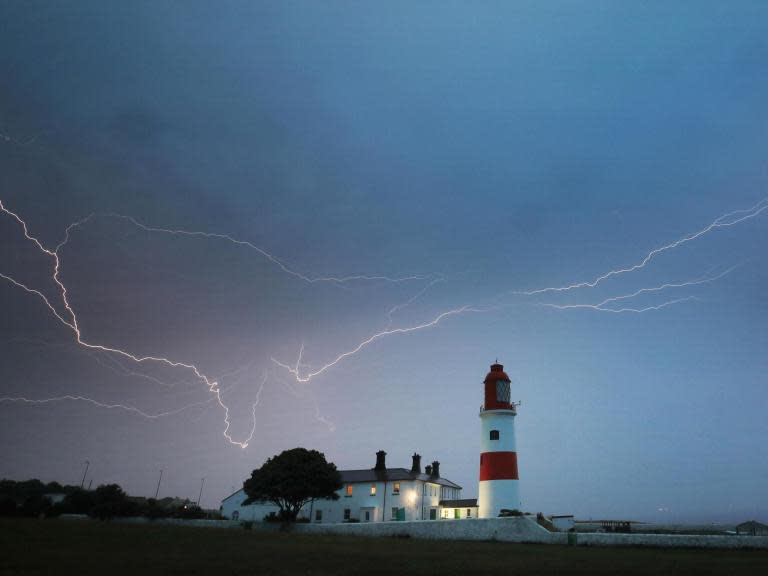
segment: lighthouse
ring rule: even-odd
[[[510,401],[510,379],[504,371],[503,365],[494,363],[484,381],[484,403],[480,410],[481,428],[481,445],[478,506],[480,519],[497,517],[502,509],[521,509],[515,436],[516,405]]]

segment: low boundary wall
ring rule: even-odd
[[[520,543],[533,543],[604,547],[609,546],[673,548],[768,549],[768,537],[754,536],[663,534],[579,533],[549,532],[528,516],[506,518],[395,522],[359,523],[297,524],[290,527],[291,532],[306,534],[330,534],[365,537],[407,537],[419,539],[496,541]],[[253,527],[257,529],[277,530],[280,525],[257,523]]]
[[[768,549],[768,537],[756,536],[712,535],[658,534],[645,534],[595,533],[578,533],[576,537],[577,546],[633,546],[656,547],[697,548],[713,548],[734,549],[743,548]]]
[[[374,537],[410,537],[420,539],[460,540],[491,540],[511,542],[523,542],[552,543],[554,534],[549,532],[531,519],[524,517],[504,518],[422,521],[360,523],[298,524],[293,527],[294,532],[313,534],[332,534]]]

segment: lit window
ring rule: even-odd
[[[398,482],[394,482],[393,485],[393,494],[396,495],[400,493],[400,483]]]
[[[498,430],[491,430],[490,433],[490,440],[499,440],[499,437],[500,435]]]
[[[351,484],[347,484],[346,489],[346,497],[351,497],[353,493],[353,487]]]
[[[319,509],[315,511],[315,518],[316,522],[321,522],[322,520],[322,510],[319,510]]]
[[[346,521],[350,520],[351,516],[351,509],[347,508],[345,508],[344,511],[344,520]]]
[[[372,484],[370,488],[370,494],[371,496],[375,496],[376,494],[376,485],[374,484]]]

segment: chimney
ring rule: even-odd
[[[437,461],[433,461],[431,468],[431,476],[438,478],[440,477],[440,472],[439,467],[440,463]]]
[[[430,465],[426,465],[425,468],[425,473],[430,476],[432,476],[432,466]]]
[[[421,473],[421,457],[418,453],[414,453],[412,457],[412,465],[411,472],[416,473]]]
[[[386,466],[385,462],[386,452],[381,450],[376,453],[376,464],[374,470],[381,471],[386,470]]]

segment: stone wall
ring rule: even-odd
[[[539,525],[532,519],[525,517],[511,517],[507,518],[401,522],[307,524],[298,524],[293,527],[293,531],[302,533],[331,534],[377,537],[409,537],[423,539],[465,540],[494,540],[512,542],[529,542],[552,543],[557,536],[565,536],[550,533]]]
[[[537,524],[533,518],[525,517],[404,522],[301,524],[292,525],[290,531],[306,534],[332,534],[368,537],[406,537],[422,539],[500,541],[521,543],[570,544],[580,546],[623,546],[695,548],[721,548],[725,549],[748,548],[768,549],[768,537],[717,535],[587,533],[552,533]],[[254,529],[281,530],[280,525],[274,524],[256,523]]]
[[[740,548],[755,548],[768,549],[768,537],[754,536],[708,535],[660,534],[647,534],[589,533],[578,533],[577,538],[577,546],[629,546],[662,547],[727,548],[733,549]]]

